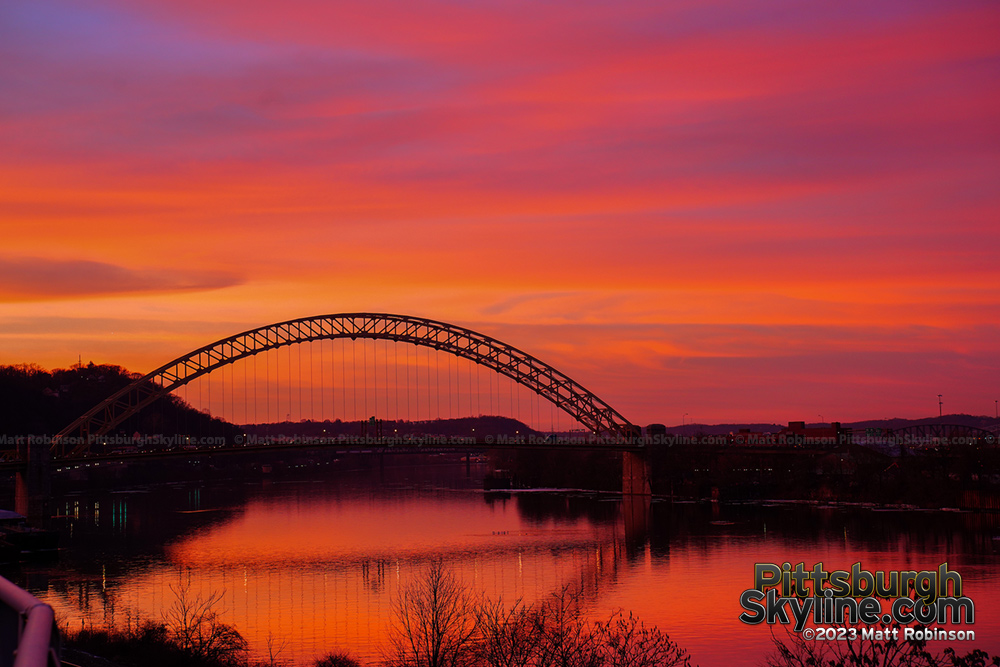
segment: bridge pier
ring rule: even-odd
[[[622,454],[622,471],[623,479],[622,492],[624,496],[651,496],[651,471],[648,453],[644,450],[635,452],[626,450]]]
[[[26,444],[21,445],[19,453],[22,459],[26,461],[27,469],[18,471],[16,475],[15,488],[15,511],[29,519],[33,523],[46,522],[51,514],[49,506],[51,491],[51,483],[49,466],[51,458],[49,447],[44,441],[40,442],[31,441]]]
[[[630,558],[635,556],[648,541],[651,518],[651,496],[637,495],[624,495],[622,503],[622,511],[624,522],[626,553]]]
[[[622,452],[623,496],[622,504],[627,552],[631,558],[648,538],[651,507],[651,469],[648,455],[645,450],[635,452],[627,451]]]

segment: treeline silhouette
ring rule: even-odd
[[[52,436],[99,403],[142,376],[115,365],[89,363],[75,365],[71,368],[48,371],[34,364],[0,365],[0,405],[4,406],[0,420],[0,436]],[[137,432],[143,435],[166,434],[181,434],[231,437],[240,431],[237,427],[195,409],[176,395],[168,394],[116,427],[114,434],[129,436]]]
[[[167,394],[115,428],[113,435],[162,435],[221,436],[229,441],[245,432],[267,437],[335,437],[342,436],[384,438],[415,436],[474,436],[478,433],[491,436],[540,435],[522,422],[507,417],[482,415],[477,417],[415,421],[378,419],[346,421],[340,419],[287,421],[250,425],[236,425],[199,411],[175,394]],[[54,435],[90,409],[143,376],[116,365],[89,364],[48,371],[34,364],[0,365],[0,405],[5,406],[0,418],[0,436]]]

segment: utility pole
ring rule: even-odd
[[[939,401],[939,418],[942,417],[943,409],[942,395],[940,394],[938,395]]]

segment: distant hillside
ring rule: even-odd
[[[0,435],[13,436],[41,435],[51,437],[105,399],[141,376],[116,365],[89,364],[48,371],[34,365],[0,365]],[[145,435],[164,434],[230,435],[239,432],[236,427],[197,410],[175,395],[168,395],[152,404],[119,426],[115,433],[129,435],[137,431]]]
[[[395,437],[418,436],[469,436],[477,433],[485,435],[529,435],[538,433],[518,420],[497,416],[481,416],[477,417],[415,421],[396,420],[384,420],[379,423],[364,421],[343,421],[339,420],[283,422],[241,426],[245,431],[260,436],[276,437],[287,436],[320,437],[357,436],[373,436]]]
[[[34,365],[0,366],[0,435],[53,435],[113,393],[141,376],[119,366],[90,364],[48,371]],[[252,426],[233,425],[197,410],[175,395],[170,395],[148,407],[119,427],[116,433],[129,435],[136,431],[145,434],[233,435],[250,430],[260,435],[360,435],[375,427],[364,422],[324,421],[285,422]],[[474,432],[509,435],[535,433],[526,424],[506,417],[481,416],[458,419],[446,419],[405,422],[386,421],[381,425],[382,435],[468,435]],[[956,414],[920,419],[887,419],[850,422],[842,426],[856,429],[875,428],[895,429],[923,424],[948,423],[987,429],[997,429],[1000,421],[993,417]],[[787,424],[767,423],[726,423],[713,425],[689,424],[666,426],[669,433],[680,435],[723,435],[743,429],[764,433],[780,431]]]
[[[748,429],[752,432],[767,433],[773,433],[782,429],[785,425],[770,423],[735,423],[708,425],[696,423],[683,425],[667,426],[667,431],[672,434],[690,436],[701,434],[706,435],[723,435],[737,432],[741,429]]]
[[[231,424],[195,409],[178,396],[171,394],[155,402],[119,426],[114,433],[129,436],[136,432],[144,435],[173,434],[232,437],[245,432],[275,437],[290,436],[335,437],[341,435],[357,436],[376,435],[404,437],[408,435],[467,436],[477,433],[496,435],[535,434],[532,429],[518,420],[496,416],[416,421],[383,421],[377,425],[364,421],[343,421],[339,420],[286,422],[252,425]],[[118,366],[90,364],[50,371],[31,365],[0,366],[0,434],[12,437],[34,435],[52,436],[112,394],[142,376]]]
[[[967,426],[990,430],[1000,426],[1000,420],[993,417],[962,414],[953,414],[940,417],[932,417],[920,419],[908,419],[898,418],[841,423],[843,427],[858,430],[869,428],[897,429],[913,426],[932,424],[947,424]],[[775,433],[786,427],[788,424],[764,423],[729,423],[712,425],[700,424],[691,424],[668,426],[667,431],[674,434],[692,436],[697,434],[714,435],[723,435],[737,432],[741,429],[748,429],[752,432],[767,433]],[[828,425],[830,423],[810,422],[806,425],[812,427]]]
[[[1000,421],[993,417],[962,414],[951,414],[940,417],[934,417],[912,420],[898,418],[862,421],[849,423],[843,426],[857,429],[874,428],[882,428],[897,429],[912,426],[931,424],[951,424],[986,429],[997,426]]]

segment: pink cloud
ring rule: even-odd
[[[191,317],[232,306],[212,289],[243,284],[240,318],[260,323],[334,309],[345,302],[508,328],[532,324],[614,327],[603,349],[599,336],[583,347],[593,378],[640,414],[654,414],[651,395],[764,411],[764,394],[800,400],[793,386],[814,372],[814,388],[831,405],[861,382],[911,387],[885,404],[904,406],[922,391],[915,368],[934,369],[939,384],[960,368],[959,386],[985,392],[996,357],[981,346],[980,333],[999,324],[1000,274],[996,268],[1000,118],[1000,12],[994,4],[977,2],[799,3],[599,3],[297,2],[216,2],[12,0],[0,9],[0,228],[8,258],[0,263],[0,299],[15,304],[126,293],[179,295],[170,312]],[[524,334],[523,346],[572,356],[537,332]],[[650,340],[633,338],[634,327],[688,325],[689,331],[658,329]],[[774,388],[752,392],[762,378]]]
[[[83,260],[56,260],[41,258],[14,257],[0,259],[0,301],[17,301],[55,299],[77,299],[112,294],[123,294],[141,292],[165,292],[211,290],[238,284],[243,281],[237,276],[217,271],[174,269],[134,269],[108,263]]]

